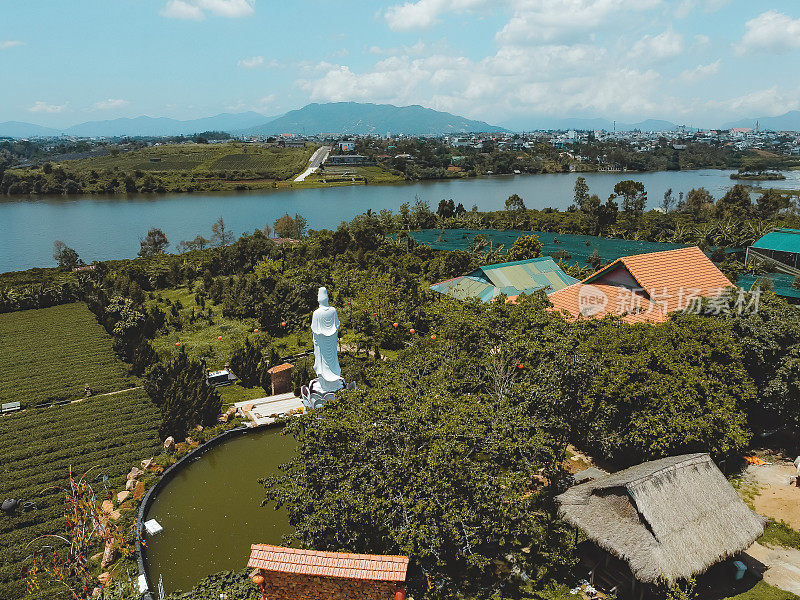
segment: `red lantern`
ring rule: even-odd
[[[259,333],[259,329],[257,327],[255,330],[254,328],[254,333],[257,333],[255,334]]]
[[[175,346],[178,347],[181,345],[181,341],[180,343],[179,341],[175,343]]]
[[[448,343],[452,344],[453,342],[453,340],[452,339],[448,339]]]
[[[399,325],[399,323],[395,322],[394,321],[393,325],[396,329]]]
[[[351,302],[349,301],[347,301],[347,305],[351,305]]]
[[[413,328],[409,330],[411,334],[414,334],[415,332],[415,328],[414,330]]]
[[[255,585],[260,587],[264,585],[265,579],[261,574],[257,574],[252,577],[252,580]]]
[[[377,317],[377,313],[372,313],[373,318],[374,317]]]
[[[218,335],[218,340],[222,340],[223,339],[221,335],[219,337]]]
[[[403,586],[398,584],[396,589],[395,596],[395,600],[406,600],[406,593]]]
[[[281,324],[282,327],[285,327],[286,326],[286,322],[284,321],[282,321]]]
[[[524,365],[522,364],[518,364],[518,369],[524,369]]]
[[[431,340],[436,340],[436,335],[431,335]]]

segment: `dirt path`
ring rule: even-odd
[[[760,488],[758,493],[753,499],[753,506],[758,513],[779,521],[783,520],[790,525],[793,529],[800,530],[800,488],[796,487],[793,480],[797,470],[790,461],[785,459],[781,460],[776,459],[772,464],[760,466],[749,466],[746,470],[746,477]]]
[[[763,578],[766,583],[787,591],[800,595],[800,550],[781,547],[764,546],[755,542],[746,552],[744,562],[748,563],[748,567],[758,572],[763,571]],[[748,557],[758,562],[753,563]]]

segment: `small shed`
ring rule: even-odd
[[[796,275],[800,272],[800,230],[787,228],[777,228],[758,239],[746,250],[746,263],[755,260],[770,260],[778,263],[778,270]]]
[[[248,567],[257,569],[263,580],[262,586],[263,594],[271,600],[315,600],[322,598],[333,600],[347,600],[355,598],[363,600],[392,600],[398,592],[404,597],[404,585],[409,559],[404,556],[373,555],[305,550],[259,544],[253,544]]]
[[[568,523],[585,534],[596,549],[594,564],[590,564],[593,577],[598,576],[605,585],[613,583],[622,597],[644,598],[660,584],[671,584],[703,573],[712,566],[747,549],[764,531],[765,519],[748,508],[708,454],[689,454],[648,462],[574,486],[558,497],[559,515]]]

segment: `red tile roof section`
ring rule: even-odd
[[[267,372],[271,374],[288,370],[293,368],[293,365],[289,363],[284,363],[279,365],[278,365],[271,368]]]
[[[259,544],[253,544],[251,548],[251,554],[247,567],[269,571],[307,575],[336,577],[352,579],[395,582],[397,583],[405,581],[409,557],[342,553],[305,550]]]
[[[673,250],[622,257],[578,283],[548,295],[556,311],[566,310],[574,319],[581,315],[581,299],[588,293],[597,293],[585,286],[589,285],[603,293],[608,299],[607,304],[586,316],[599,318],[611,314],[618,314],[627,322],[664,322],[668,313],[688,307],[695,298],[715,296],[732,284],[703,252],[697,246]],[[619,266],[624,267],[643,289],[635,292],[611,281],[610,274]]]

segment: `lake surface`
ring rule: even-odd
[[[161,574],[166,593],[189,589],[205,576],[224,570],[239,570],[246,566],[252,543],[283,544],[281,537],[291,531],[286,514],[271,507],[260,507],[266,491],[257,479],[279,472],[278,467],[292,458],[297,443],[292,437],[281,435],[281,429],[268,429],[242,435],[224,442],[181,470],[161,491],[149,509],[145,519],[155,518],[164,528],[163,532],[146,538],[145,560],[147,564],[150,586],[155,589]]]
[[[199,233],[209,238],[211,223],[221,216],[236,235],[262,228],[286,213],[304,215],[313,229],[332,228],[368,210],[390,209],[396,212],[404,202],[414,203],[415,197],[428,201],[434,210],[441,199],[453,199],[469,209],[475,204],[482,210],[503,209],[506,198],[513,193],[519,194],[529,208],[566,208],[572,203],[574,182],[580,174],[498,176],[478,179],[420,182],[387,186],[354,186],[331,188],[230,193],[144,195],[106,197],[84,196],[37,199],[26,197],[0,199],[0,272],[55,265],[52,255],[53,241],[61,240],[76,250],[84,261],[134,257],[139,249],[139,240],[150,227],[161,227],[174,247],[181,241],[192,239]],[[696,171],[612,174],[602,173],[584,174],[591,191],[606,199],[618,181],[631,179],[645,183],[651,208],[657,206],[669,187],[676,194],[703,186],[718,198],[735,183],[728,177],[732,171],[700,170]],[[749,182],[758,187],[800,189],[800,171],[789,171],[783,181]]]

